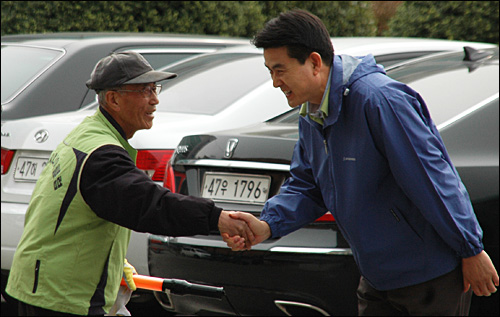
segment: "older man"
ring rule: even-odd
[[[98,93],[100,107],[93,116],[88,117],[69,134],[53,153],[36,186],[26,214],[24,231],[15,255],[6,291],[13,297],[20,300],[20,315],[103,315],[108,312],[116,299],[123,270],[124,259],[128,246],[131,230],[175,236],[185,235],[208,234],[210,230],[215,229],[235,235],[240,234],[249,239],[254,237],[244,221],[231,219],[226,211],[214,206],[213,201],[175,194],[157,185],[142,171],[136,167],[135,162],[137,151],[127,142],[138,130],[151,128],[161,86],[157,82],[174,78],[177,74],[154,71],[147,61],[139,54],[130,52],[109,55],[98,62],[86,86]]]

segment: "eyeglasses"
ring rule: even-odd
[[[136,90],[116,89],[112,89],[112,91],[116,91],[121,92],[119,91],[130,92],[139,92],[146,96],[147,97],[152,97],[153,92],[156,96],[161,92],[162,88],[162,86],[161,84],[157,84],[153,86],[147,86],[140,90]]]

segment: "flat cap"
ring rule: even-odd
[[[114,53],[101,59],[96,65],[91,74],[90,78],[86,83],[88,88],[98,91],[116,87],[126,84],[138,84],[158,82],[168,79],[175,78],[178,74],[166,72],[155,71],[144,57],[136,52],[131,51],[127,52]]]

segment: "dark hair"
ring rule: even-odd
[[[287,47],[289,56],[298,60],[302,65],[305,61],[312,52],[316,52],[320,54],[324,63],[331,67],[334,51],[330,36],[323,22],[316,16],[306,11],[296,9],[281,14],[277,17],[267,22],[263,29],[256,34],[252,42],[257,48],[268,48]]]

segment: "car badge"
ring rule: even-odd
[[[48,138],[49,136],[49,132],[47,130],[43,129],[44,130],[40,130],[35,134],[34,138],[36,142],[41,143],[45,142]]]
[[[177,153],[180,154],[184,154],[188,152],[189,152],[189,146],[187,145],[178,145],[177,149]]]
[[[226,146],[226,150],[224,156],[226,158],[230,158],[233,156],[234,152],[235,149],[239,141],[235,138],[231,139],[229,139]]]

